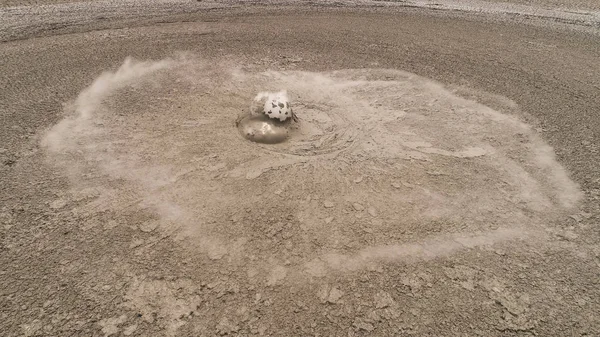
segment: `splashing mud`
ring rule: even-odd
[[[66,112],[70,115],[48,132],[44,141],[50,160],[67,171],[75,190],[95,188],[98,197],[75,211],[82,213],[110,212],[111,216],[132,222],[125,214],[134,209],[147,215],[133,224],[143,230],[150,221],[160,230],[172,234],[216,259],[229,255],[233,261],[256,255],[262,261],[289,261],[300,270],[306,262],[321,258],[336,270],[334,261],[351,261],[353,266],[362,266],[365,255],[371,260],[401,260],[409,257],[412,242],[436,242],[435,237],[466,233],[461,244],[450,244],[448,249],[427,249],[427,256],[444,256],[464,247],[493,244],[499,229],[506,229],[501,239],[512,239],[526,233],[522,229],[537,230],[575,206],[582,194],[554,158],[553,150],[519,119],[457,96],[435,82],[405,72],[380,69],[344,70],[321,73],[298,71],[280,72],[244,71],[224,65],[216,67],[197,60],[174,60],[155,62],[127,61],[115,72],[105,73],[84,90]],[[257,92],[288,88],[295,111],[302,119],[300,127],[290,129],[290,139],[277,145],[246,142],[232,126]],[[466,234],[474,232],[482,233],[473,238]]]

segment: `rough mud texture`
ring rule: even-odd
[[[209,11],[204,3],[195,12],[172,6],[157,25],[126,11],[109,23],[88,19],[51,30],[18,31],[18,40],[0,44],[0,160],[0,331],[7,336],[378,336],[435,335],[528,336],[599,335],[600,251],[599,238],[600,156],[598,35],[586,33],[574,23],[523,25],[503,16],[392,8],[289,7],[281,10],[245,7]],[[235,127],[239,115],[247,112],[257,92],[287,89],[299,120],[290,128],[288,141],[278,144],[260,144],[247,141]],[[14,11],[0,30],[4,37],[15,37]],[[81,7],[60,6],[76,17]]]

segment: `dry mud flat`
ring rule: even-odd
[[[501,16],[450,14],[401,7],[373,9],[281,8],[247,7],[190,11],[190,4],[165,10],[158,4],[147,12],[160,11],[164,23],[146,25],[148,18],[136,20],[135,10],[106,24],[90,15],[56,30],[63,35],[15,30],[14,15],[1,32],[9,40],[0,46],[2,85],[0,245],[0,326],[7,336],[174,336],[255,335],[290,336],[519,335],[596,335],[600,330],[598,205],[600,178],[598,167],[599,57],[597,35],[577,31],[594,29],[594,24],[521,24]],[[235,122],[258,92],[288,89],[299,119],[288,142],[272,145],[250,143],[236,131]]]

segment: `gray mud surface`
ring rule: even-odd
[[[0,186],[0,336],[600,336],[600,118],[600,17],[594,2],[397,1],[252,1],[174,1],[3,2],[0,11]],[[288,90],[298,119],[282,144],[258,144],[244,139],[235,125],[258,92]]]

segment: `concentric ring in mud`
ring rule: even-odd
[[[378,69],[348,70],[325,73],[297,72],[243,72],[234,68],[206,66],[202,61],[183,60],[154,62],[126,62],[117,72],[104,74],[74,101],[72,116],[56,126],[44,140],[54,160],[75,172],[75,189],[92,186],[101,191],[98,200],[79,212],[117,210],[113,216],[119,218],[121,205],[131,205],[149,214],[138,226],[177,232],[211,256],[223,256],[231,244],[264,261],[283,256],[296,256],[294,263],[301,271],[305,263],[336,268],[340,260],[369,248],[423,240],[433,232],[446,236],[510,229],[500,236],[504,239],[521,235],[530,227],[539,226],[571,209],[580,197],[580,191],[554,159],[553,151],[530,128],[516,118],[455,95],[432,81],[404,72]],[[288,142],[276,145],[258,145],[240,137],[232,122],[258,91],[289,90],[301,121]],[[274,245],[272,241],[294,237],[290,245]],[[233,237],[253,241],[244,247]]]
[[[265,151],[300,156],[315,156],[340,152],[353,146],[360,139],[362,130],[342,111],[343,107],[337,106],[335,104],[311,103],[307,103],[299,102],[294,105],[295,113],[301,116],[299,122],[291,125],[289,139],[281,144],[272,144],[268,145],[256,144]]]

